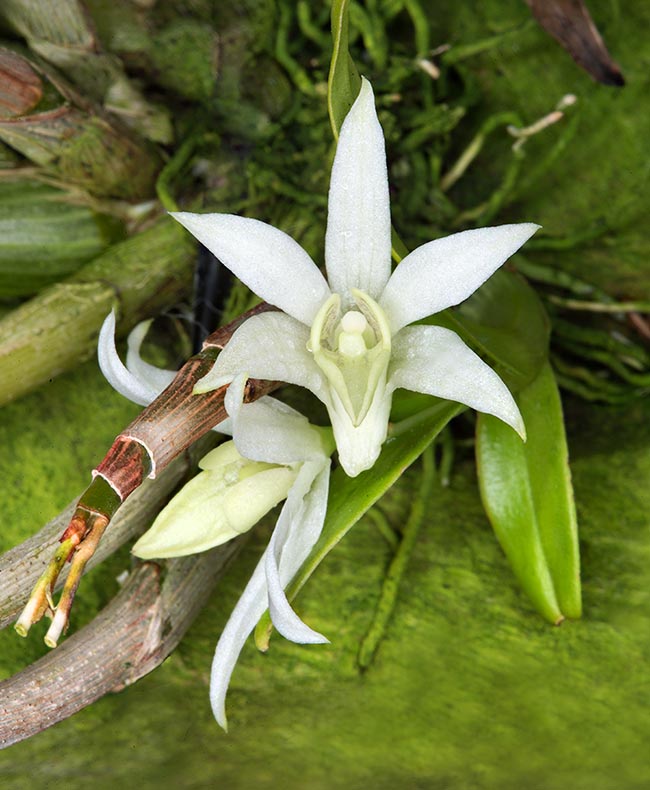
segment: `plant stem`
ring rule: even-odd
[[[488,136],[499,127],[510,125],[521,126],[521,120],[515,112],[502,112],[489,117],[484,123],[481,128],[450,169],[440,180],[440,189],[444,192],[448,191],[463,175],[482,149]]]
[[[53,648],[67,626],[74,597],[85,564],[92,556],[104,531],[119,507],[147,478],[154,478],[175,458],[227,416],[223,405],[226,386],[208,393],[193,395],[194,385],[212,368],[218,349],[223,347],[239,324],[250,316],[273,308],[263,303],[227,326],[217,330],[207,338],[203,350],[184,365],[169,386],[117,437],[108,453],[94,472],[94,480],[80,498],[71,520],[60,540],[72,549],[66,552],[72,565],[60,602],[55,608],[52,603],[53,589],[65,560],[61,561],[61,549],[57,550],[31,595],[16,625],[16,629],[21,636],[26,636],[29,627],[51,610],[55,621],[45,637],[46,644]],[[248,380],[244,398],[250,402],[279,386],[276,382]]]
[[[170,561],[163,577],[159,566],[153,563],[140,564],[130,575],[122,590],[93,621],[70,638],[54,653],[48,654],[13,677],[0,683],[0,749],[27,738],[72,715],[109,692],[119,691],[155,669],[174,649],[204,604],[214,585],[243,544],[242,539],[237,539],[209,552]]]
[[[431,497],[436,478],[433,447],[431,444],[422,454],[423,466],[420,487],[404,529],[402,539],[388,568],[373,621],[360,646],[357,660],[359,668],[363,671],[369,667],[382,640],[396,604],[400,583],[415,545],[426,509]]]
[[[0,405],[7,403],[87,359],[95,352],[99,330],[103,321],[116,303],[120,307],[120,332],[124,333],[140,320],[177,302],[190,293],[196,246],[174,221],[164,217],[147,230],[110,248],[70,277],[44,290],[36,297],[24,303],[0,320]]]
[[[121,508],[111,523],[111,528],[104,536],[96,552],[88,563],[88,569],[97,565],[127,541],[139,536],[148,528],[162,505],[178,485],[186,478],[197,462],[216,443],[216,434],[209,433],[165,469],[155,480],[146,480]],[[14,620],[27,601],[31,590],[47,566],[49,556],[60,546],[59,538],[75,513],[77,503],[72,503],[38,532],[0,557],[0,628],[3,628]],[[58,582],[50,587],[54,592],[61,587],[68,572],[69,565],[64,564]]]

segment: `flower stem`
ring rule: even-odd
[[[440,180],[440,189],[444,192],[448,191],[465,173],[468,168],[481,151],[489,135],[498,128],[509,125],[520,126],[522,122],[516,113],[508,111],[496,114],[488,118],[452,167]]]
[[[429,445],[422,455],[423,463],[420,487],[404,529],[402,539],[388,568],[372,623],[361,643],[358,654],[357,661],[359,667],[363,672],[369,667],[382,640],[396,604],[400,583],[415,545],[427,504],[430,499],[436,478],[433,445]]]

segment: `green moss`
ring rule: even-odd
[[[647,583],[650,452],[650,405],[640,403],[633,412],[610,411],[569,404],[574,477],[580,513],[586,619],[553,629],[532,612],[512,577],[481,510],[471,457],[460,462],[449,489],[437,492],[400,593],[394,617],[370,671],[360,676],[355,664],[357,650],[372,615],[388,558],[388,547],[369,521],[363,521],[327,560],[297,602],[306,621],[332,638],[331,646],[300,647],[274,636],[267,656],[246,645],[228,696],[231,733],[225,736],[213,722],[206,697],[210,658],[219,632],[253,568],[268,534],[260,534],[251,542],[175,654],[161,668],[129,690],[106,699],[49,731],[0,754],[0,775],[11,790],[93,784],[101,788],[120,782],[145,786],[272,788],[281,776],[286,788],[453,787],[635,788],[650,780],[643,742],[649,724],[647,666],[650,638],[650,596]],[[124,406],[93,378],[90,367],[51,386],[52,403],[64,404],[47,417],[49,396],[34,396],[4,411],[12,417],[2,436],[25,471],[22,499],[8,463],[2,474],[3,501],[12,502],[6,546],[32,529],[26,512],[48,517],[84,484],[86,467],[94,462],[124,419]],[[113,587],[102,573],[83,581],[75,626],[113,593]],[[404,521],[417,472],[412,469],[383,505],[394,525]],[[32,644],[5,632],[1,659],[4,673],[17,670],[32,657]],[[91,422],[76,439],[77,429],[99,403],[106,420]],[[27,411],[38,417],[38,427],[28,428]]]
[[[212,30],[196,20],[177,20],[158,33],[154,38],[150,53],[158,83],[184,98],[204,102],[212,97],[218,72],[218,61],[217,38]]]

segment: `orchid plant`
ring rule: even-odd
[[[211,334],[200,351],[177,372],[153,367],[139,353],[149,323],[140,324],[130,335],[125,366],[115,348],[115,314],[106,318],[99,339],[99,362],[106,377],[119,392],[147,408],[119,435],[94,473],[15,627],[23,637],[43,614],[54,617],[44,642],[54,648],[66,627],[80,576],[116,511],[146,477],[153,478],[210,428],[233,436],[201,459],[199,474],[178,492],[132,549],[142,559],[173,558],[203,552],[240,536],[284,500],[271,539],[218,641],[212,667],[210,699],[216,719],[226,729],[225,698],[232,672],[244,643],[257,624],[256,642],[263,650],[272,624],[285,638],[302,644],[329,641],[299,619],[289,602],[326,554],[423,452],[422,483],[407,523],[398,536],[385,525],[384,534],[395,552],[370,631],[358,658],[374,654],[397,596],[399,574],[403,573],[435,481],[434,440],[464,405],[478,410],[476,437],[477,474],[486,513],[520,583],[538,612],[552,624],[581,614],[577,530],[559,394],[548,358],[548,323],[542,305],[520,276],[496,270],[539,229],[531,222],[463,231],[425,244],[401,259],[392,246],[388,175],[384,139],[370,83],[359,76],[347,46],[347,0],[333,0],[332,11],[333,47],[327,98],[331,124],[338,142],[331,175],[323,273],[296,241],[272,225],[239,215],[180,213],[165,184],[180,162],[159,177],[159,198],[174,217],[266,302]],[[266,394],[285,381],[310,390],[325,405],[332,428],[312,426],[304,416]],[[412,414],[413,397],[392,405],[394,392],[400,388],[444,399]],[[469,165],[464,153],[438,185],[443,193]],[[55,584],[66,561],[72,563],[58,602],[54,605]],[[451,433],[445,433],[440,480],[450,465]],[[470,210],[456,217],[456,225],[480,215]],[[486,360],[502,371],[516,398]],[[458,305],[460,310],[432,319],[436,314]],[[213,555],[189,563],[210,565]],[[330,475],[333,452],[340,466]],[[501,205],[491,201],[489,217]]]
[[[425,244],[406,257],[391,276],[391,232],[387,170],[383,133],[377,117],[370,83],[363,79],[359,94],[342,126],[331,176],[326,247],[327,282],[307,253],[290,236],[260,221],[231,215],[175,213],[175,217],[262,298],[283,310],[254,316],[241,325],[194,391],[204,392],[229,384],[225,405],[230,418],[216,428],[232,433],[234,438],[201,459],[202,472],[173,499],[133,549],[142,558],[174,557],[205,550],[245,532],[278,502],[287,497],[270,542],[220,638],[212,667],[211,700],[217,722],[226,727],[224,700],[229,680],[243,643],[267,608],[278,631],[292,641],[309,644],[328,641],[301,621],[291,608],[284,591],[318,540],[326,514],[331,453],[335,450],[329,429],[317,428],[283,403],[267,397],[253,404],[243,404],[245,382],[249,377],[281,380],[308,388],[326,405],[341,466],[351,478],[373,466],[386,439],[393,392],[400,387],[456,401],[497,417],[525,438],[525,429],[519,409],[503,381],[452,330],[436,326],[408,326],[414,322],[463,301],[535,232],[538,226],[527,223],[467,231]],[[99,340],[99,362],[107,378],[123,395],[144,405],[154,399],[175,374],[149,366],[139,355],[147,324],[140,325],[131,333],[126,367],[119,361],[114,342],[115,317],[106,319]]]

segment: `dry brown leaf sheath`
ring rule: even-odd
[[[619,66],[613,61],[597,28],[593,21],[587,8],[582,0],[526,0],[539,24],[565,48],[576,63],[586,71],[597,81],[606,85],[622,86],[626,83]]]

